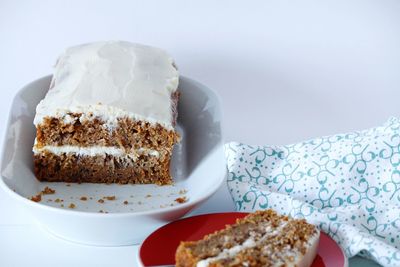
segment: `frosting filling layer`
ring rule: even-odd
[[[256,240],[252,237],[250,237],[241,244],[236,245],[228,249],[226,248],[221,251],[218,255],[212,257],[206,258],[202,260],[197,263],[196,267],[206,267],[213,263],[217,261],[235,257],[239,253],[243,250],[255,247],[259,245],[263,242],[270,238],[276,237],[277,235],[282,234],[283,228],[287,225],[286,221],[273,230],[271,226],[266,226],[265,233],[260,239]],[[316,254],[316,244],[318,244],[319,236],[319,231],[314,236],[313,235],[305,245],[308,249],[305,255],[301,255],[300,251],[288,248],[282,251],[283,254],[288,256],[286,258],[292,257],[290,262],[281,262],[277,261],[274,266],[281,266],[285,263],[289,265],[286,266],[295,266],[308,267],[308,265],[303,263],[309,263],[311,264]]]
[[[160,157],[160,153],[156,150],[142,148],[133,150],[128,153],[123,149],[117,148],[116,147],[98,146],[83,147],[75,146],[46,146],[39,148],[34,146],[32,151],[36,154],[47,151],[57,155],[72,153],[81,156],[86,156],[109,155],[119,157],[125,156],[129,156],[132,158],[136,158],[140,155],[147,155],[156,157]]]

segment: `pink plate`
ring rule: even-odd
[[[168,224],[160,228],[147,237],[140,247],[139,254],[139,259],[144,266],[169,265],[175,264],[175,251],[181,241],[190,241],[202,239],[205,235],[224,228],[228,224],[234,224],[237,218],[242,218],[249,213],[229,212],[231,213],[223,213],[207,214],[195,216],[178,220]],[[336,244],[334,240],[324,233],[321,233],[317,256],[313,262],[312,267],[342,267],[347,266],[347,260],[341,248]]]

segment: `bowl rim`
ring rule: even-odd
[[[78,216],[96,218],[105,218],[109,219],[114,218],[118,218],[153,215],[160,215],[190,208],[194,206],[197,206],[212,196],[221,187],[227,176],[226,161],[225,156],[220,156],[225,164],[225,167],[220,167],[224,169],[218,180],[215,180],[205,194],[200,196],[194,200],[190,200],[185,203],[179,204],[179,205],[153,209],[144,211],[132,212],[105,213],[81,211],[50,206],[45,205],[38,202],[35,202],[17,193],[8,186],[4,180],[5,179],[1,173],[0,174],[0,187],[10,196],[16,200],[21,204],[24,204],[36,209],[40,209],[44,211],[55,212],[60,214]],[[218,104],[221,122],[221,138],[217,145],[217,146],[221,146],[222,153],[224,149],[223,127],[222,126],[223,116],[221,108],[221,98],[217,93],[205,85],[195,80],[182,75],[180,75],[180,80],[182,79],[201,86],[203,90],[207,91],[215,97],[216,102]],[[10,108],[14,106],[15,101],[22,92],[35,83],[51,78],[51,74],[36,79],[28,83],[18,90],[13,98]],[[0,171],[2,170],[2,165],[7,132],[6,130],[2,145],[2,149],[0,155]],[[12,113],[9,110],[8,118],[6,122],[6,129],[8,129],[11,121]],[[214,147],[211,151],[215,151]]]

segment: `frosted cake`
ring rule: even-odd
[[[161,49],[133,43],[116,41],[85,44],[69,48],[59,58],[56,64],[50,87],[45,97],[37,106],[34,121],[36,128],[36,139],[33,147],[34,157],[34,171],[38,180],[43,181],[109,183],[144,183],[171,184],[170,165],[173,146],[180,139],[175,129],[177,113],[179,74],[171,57]]]

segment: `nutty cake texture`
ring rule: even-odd
[[[316,254],[316,250],[319,238],[319,230],[314,226],[308,223],[304,220],[298,220],[278,215],[274,210],[268,210],[264,211],[258,211],[243,218],[237,220],[236,224],[227,226],[226,228],[206,236],[201,240],[197,241],[181,242],[176,252],[176,267],[201,267],[210,266],[214,267],[233,266],[310,266]]]
[[[179,135],[175,129],[179,94],[178,88],[179,74],[172,59],[165,51],[152,47],[120,41],[111,41],[86,44],[70,48],[58,59],[50,88],[44,99],[37,106],[34,123],[36,127],[36,137],[33,149],[34,155],[34,172],[38,180],[51,182],[128,183],[138,184],[153,183],[161,185],[173,183],[170,171],[170,164],[174,145],[179,141]]]

